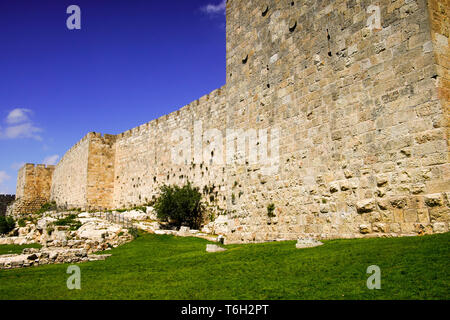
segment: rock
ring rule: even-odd
[[[148,218],[148,217],[147,213],[141,212],[143,211],[132,210],[124,213],[123,212],[124,217],[125,217],[128,219],[140,221],[147,220]]]
[[[360,213],[367,213],[373,211],[375,208],[375,200],[373,199],[366,199],[357,202],[357,212]]]
[[[370,226],[363,224],[362,223],[359,227],[360,233],[362,234],[366,234],[370,233]]]
[[[212,232],[211,228],[207,225],[207,226],[202,227],[201,231],[204,233],[209,234],[213,233]]]
[[[29,260],[33,260],[33,261],[38,259],[38,256],[36,254],[32,254],[28,256],[27,259]]]
[[[297,243],[296,244],[296,248],[299,249],[304,248],[308,248],[315,247],[323,245],[324,244],[320,241],[313,239],[298,239]]]
[[[48,227],[47,226],[56,221],[58,220],[50,217],[45,217],[43,218],[38,220],[37,223],[36,228],[39,230],[44,230]]]
[[[191,236],[192,234],[190,232],[190,228],[188,227],[180,227],[180,229],[177,234],[179,236]]]
[[[101,261],[106,260],[109,256],[110,258],[111,254],[105,254],[101,255],[89,255],[86,257],[90,260],[88,261]]]
[[[405,198],[396,198],[391,200],[391,205],[395,208],[401,209],[405,207],[406,207],[407,202]]]
[[[425,204],[430,207],[442,206],[443,202],[442,199],[441,194],[432,194],[425,196]]]
[[[147,214],[149,219],[152,220],[157,220],[157,215],[153,207],[147,207],[146,214]]]
[[[446,223],[442,222],[435,222],[433,225],[433,232],[438,233],[444,233],[448,231],[448,229],[446,225]]]
[[[207,244],[206,249],[207,252],[222,252],[228,250],[226,249],[213,244]]]
[[[60,241],[64,241],[67,240],[66,232],[64,231],[54,231],[51,235],[51,239]]]
[[[77,216],[80,218],[90,218],[90,214],[86,212],[82,213],[81,213]]]
[[[339,190],[339,184],[335,182],[333,183],[331,183],[330,186],[330,192],[333,193],[338,192]]]

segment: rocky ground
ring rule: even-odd
[[[155,234],[165,234],[185,237],[190,236],[200,237],[212,241],[217,241],[217,236],[229,221],[220,217],[200,230],[193,230],[187,227],[175,228],[166,223],[158,222],[152,207],[147,207],[145,212],[141,210],[133,210],[122,212],[115,211],[111,212],[61,212],[51,211],[22,218],[21,225],[5,237],[0,237],[0,245],[9,244],[22,245],[36,243],[43,245],[41,249],[35,249],[27,248],[19,255],[0,255],[0,269],[16,268],[56,263],[73,263],[104,259],[109,255],[99,255],[94,253],[109,250],[132,240],[133,236],[130,232],[130,228],[138,229]]]

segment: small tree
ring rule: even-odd
[[[160,196],[155,200],[154,208],[157,213],[158,218],[163,221],[167,221],[171,220],[172,224],[179,227],[183,225],[186,225],[192,228],[200,228],[203,219],[204,207],[202,200],[202,195],[198,188],[192,186],[190,182],[181,187],[175,185],[171,186],[162,186]]]
[[[13,230],[15,227],[15,223],[14,219],[10,217],[0,216],[0,234],[6,234]]]

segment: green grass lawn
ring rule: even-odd
[[[41,245],[37,244],[28,244],[26,245],[0,245],[0,255],[13,254],[18,254],[22,253],[23,249],[26,248],[41,248]]]
[[[418,237],[345,240],[326,241],[323,246],[307,249],[295,249],[295,241],[276,243],[238,245],[227,246],[228,251],[217,253],[207,253],[205,249],[207,241],[202,239],[144,234],[132,242],[109,252],[114,255],[107,260],[79,264],[81,271],[81,290],[68,290],[66,286],[68,265],[50,265],[21,269],[0,271],[0,299],[448,299],[450,292],[449,259],[450,233],[438,235]],[[366,272],[369,265],[378,265],[381,269],[381,290],[367,290],[366,281],[369,276]]]

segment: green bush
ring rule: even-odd
[[[36,213],[36,214],[42,214],[48,211],[56,210],[57,209],[56,202],[49,202],[51,203],[45,203]]]
[[[15,223],[14,219],[10,217],[0,216],[0,234],[6,234],[13,230],[15,227]]]
[[[268,217],[271,218],[275,217],[274,211],[275,209],[275,205],[276,204],[272,203],[268,205],[267,210]]]
[[[21,218],[22,219],[19,219],[17,223],[20,228],[21,226],[21,228],[26,226],[26,222],[25,219]]]
[[[181,187],[175,185],[171,186],[162,186],[160,196],[155,200],[154,208],[157,213],[158,218],[163,221],[171,221],[172,224],[179,227],[185,225],[196,229],[200,227],[203,220],[204,206],[202,202],[202,195],[198,188],[192,186],[190,182]]]
[[[135,239],[139,236],[138,229],[133,227],[128,229],[128,233]],[[120,233],[119,236],[121,236]],[[123,236],[123,233],[122,234]]]
[[[59,226],[69,226],[69,230],[72,231],[78,230],[81,227],[82,223],[76,220],[77,216],[78,215],[72,214],[68,216],[64,218],[58,220],[53,223],[54,225]]]

